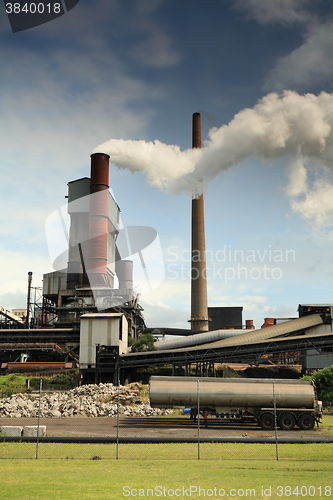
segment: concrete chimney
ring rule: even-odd
[[[199,197],[192,200],[192,244],[191,267],[191,330],[208,331],[207,283],[206,280],[206,266],[205,243],[204,214],[204,206],[203,193]],[[192,148],[201,148],[201,125],[199,113],[193,113],[192,141]]]
[[[109,222],[108,215],[108,200],[109,178],[109,155],[101,153],[96,153],[91,155],[90,202],[89,225],[88,257],[87,262],[87,273],[91,287],[109,286],[107,272],[107,249],[108,227]]]
[[[275,318],[264,318],[264,324],[260,326],[262,327],[260,328],[270,327],[268,326],[273,326],[276,322],[275,323]]]
[[[127,260],[118,260],[120,261],[116,261],[115,265],[116,273],[118,278],[119,284],[119,289],[128,289],[132,290],[133,288],[133,261]]]

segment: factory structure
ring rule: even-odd
[[[67,209],[70,219],[68,250],[57,257],[54,263],[54,272],[43,275],[43,286],[32,319],[30,313],[33,304],[32,273],[28,273],[27,309],[10,312],[0,306],[0,365],[3,372],[30,368],[52,368],[79,367],[83,383],[89,382],[130,380],[135,370],[146,367],[171,365],[174,374],[187,375],[192,370],[201,375],[215,374],[215,364],[240,363],[257,364],[264,361],[276,366],[300,364],[304,371],[333,365],[333,304],[300,304],[298,310],[299,318],[267,318],[260,329],[255,330],[250,319],[243,324],[242,307],[208,307],[207,296],[203,194],[192,199],[191,247],[192,251],[191,276],[191,305],[190,328],[182,330],[162,327],[146,328],[143,311],[133,284],[133,262],[127,258],[131,255],[120,226],[120,209],[109,190],[109,155],[102,153],[91,154],[91,175],[68,183]],[[160,340],[155,343],[157,350],[149,352],[130,353],[129,339],[136,340],[144,333],[151,333]],[[200,113],[194,113],[192,129],[192,148],[201,148]],[[171,340],[165,340],[168,335],[177,336]]]

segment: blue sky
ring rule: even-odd
[[[9,309],[26,305],[27,271],[33,271],[33,286],[40,286],[43,273],[52,271],[45,233],[45,219],[64,204],[68,181],[89,175],[91,150],[111,139],[134,141],[154,141],[177,146],[183,151],[191,147],[191,118],[193,112],[201,111],[203,140],[207,140],[209,130],[227,125],[244,109],[254,109],[273,92],[277,93],[270,117],[275,136],[279,128],[274,121],[283,102],[285,114],[291,108],[298,112],[291,135],[299,137],[296,146],[266,153],[264,140],[254,148],[246,150],[244,158],[208,177],[205,188],[206,246],[210,253],[211,276],[208,282],[209,305],[243,305],[243,319],[253,319],[258,328],[266,317],[296,316],[298,303],[332,302],[333,180],[331,167],[333,163],[331,135],[333,78],[333,6],[321,0],[139,0],[80,0],[79,4],[64,16],[39,27],[13,34],[4,11],[0,19],[1,144],[0,305]],[[191,196],[186,188],[176,195],[178,180],[160,189],[150,184],[145,172],[133,172],[110,163],[110,184],[121,210],[123,224],[149,226],[157,230],[164,257],[166,279],[159,286],[141,298],[147,325],[185,327],[190,314],[190,287],[187,262],[181,259],[190,247]],[[228,126],[227,149],[231,158],[245,148],[247,131],[256,134],[252,113],[240,116],[249,120],[241,130],[235,120]],[[238,250],[237,257],[222,261],[223,249]],[[217,154],[224,158],[225,145]],[[313,98],[305,99],[304,94],[313,94]]]

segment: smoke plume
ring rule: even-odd
[[[325,166],[332,167],[333,163],[333,94],[322,92],[317,96],[312,94],[300,95],[292,91],[284,91],[282,95],[271,93],[262,98],[253,108],[246,108],[236,114],[229,124],[210,130],[202,149],[188,149],[183,151],[177,146],[164,144],[159,141],[150,142],[112,139],[95,148],[93,152],[102,152],[110,155],[110,162],[121,168],[125,168],[133,172],[144,172],[148,183],[163,190],[169,190],[175,194],[185,190],[192,195],[202,191],[208,183],[222,172],[254,156],[264,161],[287,157],[290,164],[294,164],[294,170],[290,176],[291,184],[295,184],[295,176],[299,179],[297,172],[301,174],[301,187],[289,186],[289,196],[294,197],[305,193],[306,174],[302,163],[297,166],[297,159],[301,158],[305,161],[315,159]],[[296,209],[301,210],[299,203]]]

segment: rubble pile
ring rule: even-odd
[[[116,416],[118,403],[118,387],[110,383],[104,384],[100,383],[99,385],[92,384],[79,387],[66,392],[58,392],[50,394],[43,394],[41,398],[40,417],[69,417],[78,416],[87,417]],[[136,383],[129,386],[120,386],[119,395],[119,400],[120,404],[119,413],[126,416],[148,416],[167,415],[173,412],[171,410],[163,410],[155,408],[151,408],[149,402],[145,403],[141,400],[139,393],[141,388],[140,384]],[[29,417],[38,417],[39,405],[39,395],[33,394],[17,394],[0,400],[0,417],[12,418]]]

